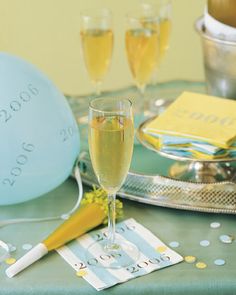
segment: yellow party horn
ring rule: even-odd
[[[107,219],[107,194],[101,189],[94,190],[94,191],[86,193],[81,203],[82,207],[73,214],[42,242],[38,244],[12,265],[6,270],[6,275],[11,278],[45,255],[50,251],[56,249],[70,241],[78,237],[101,224],[106,223]],[[122,217],[122,203],[118,200],[116,200],[116,218]]]

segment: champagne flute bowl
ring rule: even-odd
[[[107,73],[111,62],[113,47],[113,41],[112,18],[112,14],[110,10],[106,8],[93,8],[85,11],[81,13],[81,29],[80,31],[82,47],[83,55],[88,74],[94,86],[96,91],[96,95],[100,94],[101,90],[100,88],[105,76]]]
[[[142,5],[141,6],[127,14],[126,20],[127,30],[126,28],[125,38],[126,50],[128,62],[133,78],[138,88],[140,93],[140,97],[136,101],[135,108],[135,112],[141,116],[145,113],[146,108],[145,101],[145,90],[146,86],[150,81],[158,62],[159,54],[159,17],[155,9],[151,10],[149,5],[148,7]]]

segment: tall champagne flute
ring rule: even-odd
[[[142,5],[144,9],[148,11],[148,10],[153,11],[154,8],[157,13],[160,21],[159,25],[160,41],[160,50],[156,67],[154,71],[152,76],[151,83],[155,85],[157,81],[160,66],[164,58],[169,47],[169,42],[172,24],[172,0],[142,0]],[[152,116],[164,110],[167,105],[168,105],[169,101],[162,97],[159,96],[157,92],[156,97],[152,98],[149,104],[149,114]]]
[[[160,24],[160,50],[159,61],[158,65],[161,62],[165,55],[167,50],[169,49],[169,43],[171,28],[172,24],[171,9],[172,9],[171,0],[160,0],[156,1],[157,8],[159,12]]]
[[[86,67],[91,80],[95,87],[96,93],[98,96],[101,92],[100,87],[104,77],[107,73],[111,60],[113,48],[113,42],[112,19],[112,14],[110,10],[105,8],[94,9],[96,8],[81,12],[81,31],[80,31],[82,47],[83,54]]]
[[[144,95],[146,86],[150,81],[154,71],[157,65],[159,56],[159,17],[155,10],[146,9],[146,7],[141,5],[139,8],[127,14],[127,28],[125,36],[126,50],[128,61],[132,75],[139,90],[141,95],[140,96],[141,100],[137,110],[138,113],[142,113],[145,112]]]
[[[95,253],[100,257],[106,257],[105,262],[105,267],[112,268],[118,268],[130,265],[139,258],[139,252],[136,246],[116,236],[115,231],[115,200],[117,192],[124,182],[130,166],[133,150],[134,130],[132,112],[132,104],[129,100],[112,98],[98,98],[90,102],[89,111],[89,148],[92,164],[99,183],[103,189],[108,193],[108,236],[105,240],[92,244],[88,249],[87,254],[87,258]]]

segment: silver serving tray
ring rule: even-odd
[[[232,182],[202,183],[197,183],[182,181],[159,175],[147,175],[131,172],[129,172],[125,182],[118,193],[120,197],[131,200],[158,206],[180,209],[214,213],[219,213],[236,214],[236,184]],[[99,186],[92,167],[91,161],[87,152],[82,152],[79,158],[78,164],[79,166],[83,183],[90,186],[94,185]]]

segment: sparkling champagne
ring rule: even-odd
[[[81,31],[81,37],[84,56],[85,61],[88,72],[93,82],[101,82],[107,71],[110,64],[112,54],[113,42],[113,34],[111,30],[107,29],[108,30],[96,29],[89,29]]]
[[[171,26],[171,20],[167,18],[163,18],[160,22],[161,23],[158,23],[150,21],[145,21],[144,20],[143,25],[147,30],[147,28],[152,29],[159,33],[159,46],[158,64],[163,57],[166,51],[168,50],[169,46],[169,41]]]
[[[169,47],[169,41],[171,26],[171,21],[168,19],[163,19],[160,23],[160,54],[159,59],[162,59],[165,53]]]
[[[158,34],[157,30],[153,30],[148,28],[141,29],[131,29],[126,32],[126,49],[129,63],[132,74],[138,85],[142,87],[149,81],[158,61],[159,49],[159,41]]]
[[[92,119],[89,126],[89,146],[90,154],[94,170],[100,184],[108,193],[115,193],[120,188],[127,174],[130,164],[133,150],[134,130],[132,119],[117,115],[115,116],[106,116],[108,117],[99,116]]]

